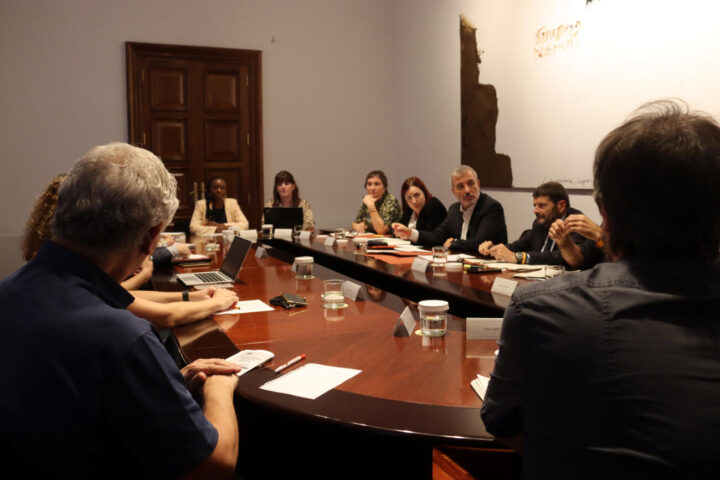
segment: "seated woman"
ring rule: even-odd
[[[393,195],[387,192],[387,177],[381,170],[375,170],[368,173],[365,182],[365,186],[367,193],[362,200],[362,205],[352,225],[353,230],[362,233],[368,233],[387,234],[390,230],[391,224],[398,221],[401,217],[399,203]]]
[[[431,195],[423,181],[417,177],[410,177],[404,181],[401,189],[402,207],[403,215],[399,223],[410,228],[414,228],[418,230],[432,230],[444,220],[447,214],[447,210],[441,201]],[[393,223],[393,230],[397,223]]]
[[[134,275],[120,284],[133,295],[134,301],[126,308],[137,316],[145,319],[160,329],[173,327],[185,323],[205,318],[216,312],[228,309],[239,299],[233,291],[211,288],[195,292],[158,292],[138,289],[150,280],[153,270],[153,261],[148,257]],[[28,261],[34,257],[44,242],[51,239],[51,220],[56,210],[58,190],[67,175],[63,174],[54,178],[37,200],[26,224],[22,245],[24,259]]]
[[[309,202],[299,197],[299,190],[291,173],[283,170],[278,173],[275,177],[274,184],[273,199],[269,200],[265,203],[265,207],[299,207],[303,209],[303,230],[314,230],[315,224],[312,211]]]
[[[236,199],[226,197],[226,183],[224,179],[216,176],[209,179],[206,186],[206,198],[196,202],[190,225],[190,230],[193,235],[204,234],[220,233],[224,230],[233,227],[240,230],[248,229],[249,224]]]

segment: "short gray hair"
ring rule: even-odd
[[[467,165],[460,165],[452,170],[450,175],[451,179],[451,186],[454,178],[461,176],[469,172],[474,175],[475,179],[479,179],[477,172],[471,167]]]
[[[178,207],[176,180],[167,170],[159,158],[149,151],[123,143],[116,142],[94,148],[77,161],[59,190],[56,214],[53,223],[53,237],[73,244],[93,255],[101,255],[140,245],[144,237],[151,227],[168,224]]]

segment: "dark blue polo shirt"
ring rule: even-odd
[[[124,309],[134,298],[114,280],[93,264],[53,242],[47,242],[34,259],[0,283],[0,308],[3,316],[0,339],[0,363],[3,367],[3,379],[0,383],[0,423],[4,440],[29,461],[28,466],[49,472],[56,478],[156,478],[175,477],[187,472],[210,455],[217,442],[218,435],[186,388],[182,376],[159,341],[152,326]]]

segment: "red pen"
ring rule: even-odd
[[[273,371],[276,373],[278,373],[287,368],[299,362],[304,359],[305,359],[306,355],[302,354],[292,359],[286,363],[280,366]]]

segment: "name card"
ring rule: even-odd
[[[248,240],[255,241],[258,239],[258,234],[257,230],[241,230],[240,229],[239,234],[240,237]]]
[[[329,246],[331,247],[335,245],[335,238],[329,236],[325,239],[324,246]]]
[[[260,246],[259,245],[256,249],[255,256],[257,258],[267,258],[268,256],[268,254],[265,248]]]
[[[402,337],[408,337],[413,331],[415,327],[416,323],[415,319],[409,307],[405,307],[405,308],[399,317],[395,325],[393,332],[393,336]]]
[[[507,296],[511,296],[517,286],[518,282],[500,277],[496,277],[496,278],[492,285],[491,292]]]
[[[421,256],[417,256],[413,262],[411,266],[411,270],[415,271],[422,272],[424,273],[427,269],[427,268],[430,263],[431,262],[426,259],[422,258]]]
[[[344,296],[348,298],[353,301],[363,298],[362,290],[362,286],[353,282],[349,281],[345,281],[342,285],[341,289]]]
[[[274,238],[282,239],[291,241],[292,239],[292,229],[284,229],[276,228],[274,231]]]
[[[468,317],[466,320],[466,338],[469,340],[476,340],[499,339],[503,318],[478,318]]]
[[[304,230],[300,232],[299,237],[300,240],[310,240],[311,236],[313,232],[312,232],[308,230]]]

